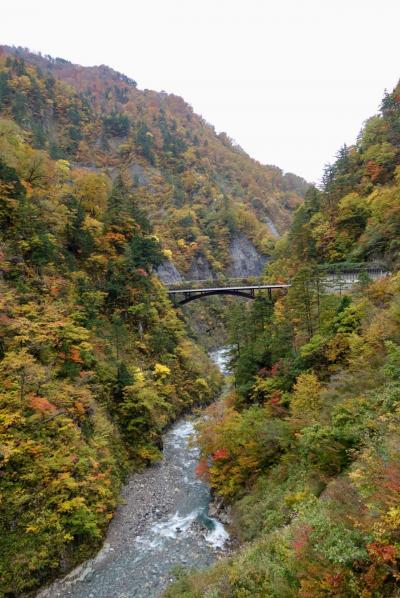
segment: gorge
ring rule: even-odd
[[[186,568],[200,568],[211,564],[217,556],[223,554],[229,535],[221,523],[208,515],[209,491],[207,485],[196,477],[195,471],[199,455],[194,439],[196,419],[202,415],[183,417],[163,436],[163,460],[144,471],[131,476],[122,489],[122,501],[110,526],[104,545],[95,558],[75,569],[64,579],[38,594],[38,598],[70,597],[75,598],[107,598],[111,596],[144,598],[160,596],[179,566]],[[213,352],[211,356],[223,373],[227,373],[227,350],[223,348]]]
[[[135,81],[105,66],[85,67],[20,48],[0,47],[0,594],[7,598],[52,597],[279,598],[393,598],[399,597],[400,399],[400,88],[385,93],[378,113],[366,121],[354,145],[342,147],[317,188],[295,175],[255,161],[224,133],[218,133],[179,96],[139,89]],[[175,309],[168,295],[168,285],[254,276],[277,291],[256,294],[252,302],[233,297],[209,297]],[[208,513],[209,497],[230,516],[229,529]],[[228,345],[231,385],[225,385],[226,349]],[[339,271],[347,284],[336,284]]]

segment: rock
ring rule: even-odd
[[[257,276],[261,275],[268,258],[259,253],[252,242],[243,235],[240,235],[233,238],[230,246],[231,264],[230,268],[228,270],[228,275],[233,277],[244,278],[251,276]]]
[[[279,232],[272,221],[269,217],[265,217],[265,222],[267,225],[271,234],[276,238],[280,238],[280,234]]]
[[[197,257],[193,258],[192,262],[188,271],[187,270],[186,278],[189,280],[209,280],[214,278],[214,274],[208,261],[204,256],[198,255]]]
[[[183,279],[180,273],[174,265],[174,264],[166,260],[157,268],[156,273],[157,275],[164,284],[175,284],[179,283],[183,281]]]
[[[174,436],[172,431],[166,433],[166,456],[161,467],[153,467],[131,475],[122,491],[123,498],[111,523],[106,541],[97,556],[75,570],[68,576],[53,585],[49,592],[39,594],[43,598],[84,598],[108,598],[112,596],[146,598],[160,596],[170,577],[172,566],[179,564],[187,566],[204,566],[216,559],[216,554],[212,547],[202,539],[203,530],[195,519],[190,526],[174,518],[181,511],[180,505],[186,507],[188,498],[185,492],[185,485],[196,464],[196,456],[190,454],[186,440],[176,444],[176,438],[181,439],[187,425],[183,419],[180,435]],[[165,537],[162,532],[166,529],[176,533]],[[198,498],[202,501],[204,495],[200,494]],[[184,454],[186,459],[179,459]]]
[[[141,165],[134,163],[129,166],[128,169],[129,174],[130,174],[133,181],[142,186],[146,186],[149,184],[149,180],[146,174],[145,170]]]

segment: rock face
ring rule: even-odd
[[[218,518],[223,524],[230,525],[232,522],[232,509],[230,505],[225,504],[222,498],[217,496],[214,496],[209,505],[208,512],[210,517]]]
[[[243,278],[261,275],[268,258],[260,254],[255,247],[252,242],[243,235],[238,235],[231,241],[230,248],[231,264],[226,273],[229,276],[235,278]],[[178,270],[172,262],[166,260],[157,268],[156,272],[161,281],[165,284],[177,284],[185,280],[211,280],[216,277],[207,259],[203,256],[199,255],[193,259],[189,269],[184,277]]]
[[[266,223],[268,227],[270,232],[274,237],[278,239],[280,237],[280,233],[279,232],[272,221],[269,217],[266,217],[265,219],[265,223]]]
[[[137,182],[137,184],[144,186],[148,185],[149,184],[149,180],[144,168],[140,165],[134,163],[129,166],[128,171],[130,174],[133,180]]]
[[[166,260],[157,268],[156,272],[161,281],[165,284],[175,284],[180,283],[183,279],[180,273],[174,265],[174,264]]]
[[[260,255],[251,241],[241,234],[233,239],[230,246],[231,261],[231,265],[228,271],[228,276],[237,277],[260,276],[263,271],[265,264],[267,261],[267,257]]]
[[[214,274],[207,259],[200,255],[193,259],[193,260],[185,278],[189,280],[208,280],[214,278]]]

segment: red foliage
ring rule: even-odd
[[[277,390],[271,395],[270,401],[270,405],[275,405],[279,403],[282,397],[282,395],[281,391]]]
[[[196,476],[200,478],[204,478],[207,477],[208,471],[209,468],[206,459],[201,459],[195,469]]]
[[[385,545],[378,542],[373,542],[369,544],[368,543],[367,548],[368,552],[372,559],[380,563],[388,563],[395,564],[396,560],[397,550],[395,546],[391,545]]]
[[[309,540],[309,536],[312,530],[312,527],[304,523],[298,525],[295,531],[294,536],[292,542],[292,546],[297,557],[300,557],[303,553],[308,544]]]
[[[137,271],[139,274],[145,277],[148,277],[148,273],[142,268],[138,268]]]
[[[32,395],[29,400],[30,407],[37,411],[44,412],[48,411],[49,412],[53,412],[57,410],[56,406],[49,402],[46,398],[35,395]]]
[[[326,581],[329,588],[336,589],[340,588],[342,584],[343,580],[343,573],[339,573],[331,574],[328,573],[326,576]]]
[[[281,405],[282,395],[281,391],[277,390],[271,396],[267,403],[271,408],[273,416],[274,415],[279,416],[283,415],[287,413],[287,409]]]
[[[383,487],[388,490],[392,493],[396,495],[400,495],[400,469],[398,463],[391,462],[385,467],[384,478],[385,478],[382,484]]]
[[[273,364],[270,371],[270,375],[271,377],[276,376],[279,372],[279,363],[277,362]]]
[[[212,456],[213,461],[222,460],[226,459],[230,456],[227,450],[228,449],[222,448],[215,451]]]

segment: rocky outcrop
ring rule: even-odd
[[[157,268],[156,272],[161,281],[165,284],[177,284],[179,283],[184,279],[180,273],[172,262],[166,260]]]
[[[228,270],[228,275],[232,277],[238,277],[258,276],[262,273],[268,258],[259,253],[251,241],[244,236],[240,235],[235,237],[232,241],[230,246],[231,264]]]
[[[268,217],[265,218],[265,223],[267,224],[269,231],[272,235],[274,238],[278,239],[280,236],[280,234],[272,220]]]
[[[185,280],[204,280],[213,279],[214,275],[212,271],[209,263],[205,257],[200,255],[193,259],[189,269],[184,276],[181,274],[173,263],[167,260],[162,263],[156,270],[156,274],[164,284],[177,284]]]
[[[204,256],[200,255],[194,258],[187,273],[185,278],[189,280],[206,280],[214,278],[214,274],[208,261]]]
[[[209,505],[208,512],[209,516],[219,519],[223,524],[230,525],[232,522],[232,509],[230,505],[226,504],[222,498],[216,495],[214,495]]]
[[[243,235],[238,235],[232,239],[229,250],[230,250],[231,264],[226,273],[227,277],[242,278],[261,275],[268,258],[260,254],[252,242]],[[190,267],[187,272],[183,275],[178,270],[173,263],[167,260],[162,263],[156,270],[157,275],[164,284],[177,284],[185,280],[211,280],[216,277],[207,259],[203,255],[199,255],[192,259]]]
[[[142,186],[147,186],[149,183],[149,179],[144,168],[141,165],[134,163],[128,167],[128,171],[133,181]]]

